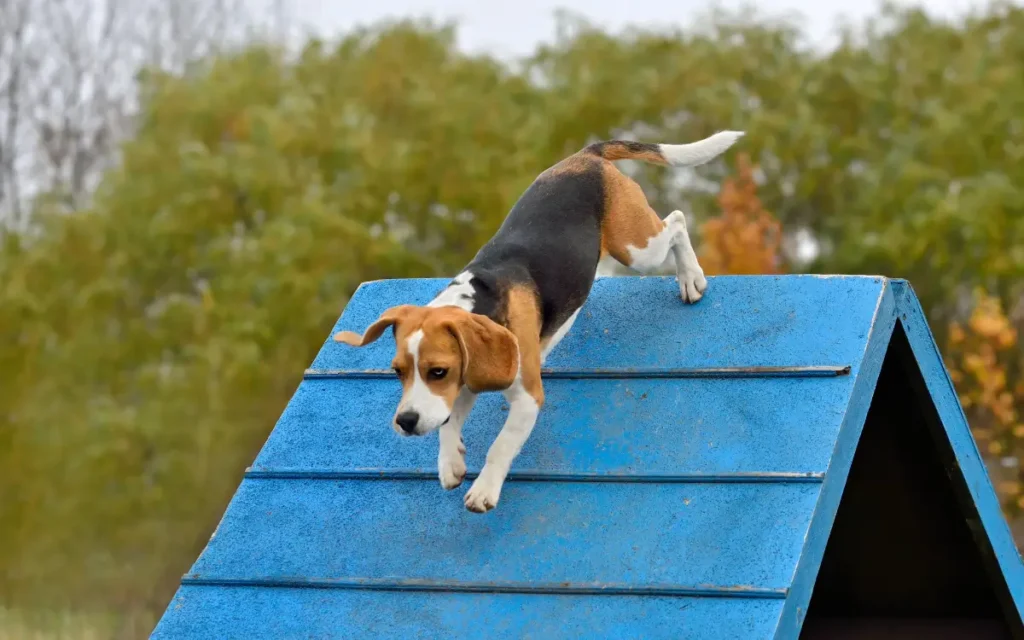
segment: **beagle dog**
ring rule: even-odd
[[[496,507],[511,464],[530,435],[545,399],[540,369],[547,356],[571,328],[594,283],[598,263],[608,257],[643,273],[659,268],[670,253],[674,256],[681,298],[690,304],[698,301],[708,286],[688,235],[685,215],[677,209],[662,220],[649,205],[639,185],[616,168],[612,161],[628,159],[681,168],[703,164],[723,153],[742,136],[742,132],[723,131],[695,143],[676,145],[613,141],[591,144],[541,173],[515,204],[499,230],[455,279],[426,307],[404,305],[388,309],[360,335],[346,331],[336,333],[334,340],[359,347],[377,340],[387,328],[392,326],[397,348],[392,366],[404,389],[392,425],[400,435],[423,435],[439,429],[438,475],[443,489],[457,488],[466,476],[465,449],[460,432],[479,392],[502,391],[510,406],[506,422],[488,451],[485,464],[463,499],[467,509],[480,514]]]

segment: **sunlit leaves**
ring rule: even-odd
[[[973,307],[965,323],[951,323],[946,354],[951,376],[958,389],[961,402],[970,419],[972,430],[980,448],[993,461],[992,472],[994,483],[1011,514],[1024,512],[1024,410],[1024,355],[1021,351],[1017,329],[1005,313],[999,299],[979,290],[974,296]]]

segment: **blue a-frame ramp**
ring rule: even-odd
[[[436,482],[436,438],[398,438],[388,425],[400,388],[388,370],[394,347],[389,338],[361,350],[327,341],[237,492],[211,541],[186,577],[153,634],[158,638],[667,638],[905,637],[912,631],[937,638],[936,628],[965,637],[1024,637],[1024,568],[918,302],[907,283],[881,277],[715,277],[701,303],[685,306],[671,278],[609,278],[599,280],[573,330],[547,361],[545,405],[536,429],[517,461],[495,512],[470,514],[461,506],[465,486],[447,493]],[[367,282],[355,294],[335,329],[362,330],[389,305],[426,302],[447,283],[443,280]],[[464,431],[472,477],[505,416],[501,395],[489,394],[479,401]]]

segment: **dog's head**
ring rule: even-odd
[[[509,330],[484,316],[468,312],[458,307],[423,307],[404,305],[386,310],[361,336],[345,330],[336,334],[333,340],[355,346],[363,346],[377,340],[388,327],[393,327],[396,344],[396,353],[392,365],[403,386],[403,393],[394,416],[393,427],[401,435],[424,435],[446,423],[450,418],[455,400],[464,386],[474,393],[505,389],[513,383],[519,368],[518,343]]]

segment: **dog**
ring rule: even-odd
[[[465,449],[460,432],[478,393],[502,390],[509,405],[508,418],[487,453],[485,464],[464,497],[466,509],[481,514],[496,507],[510,466],[529,437],[545,400],[540,366],[572,326],[595,281],[598,264],[609,258],[642,273],[659,269],[670,253],[674,256],[681,298],[689,304],[699,301],[708,285],[689,238],[685,215],[677,209],[662,220],[650,206],[639,185],[616,168],[612,161],[630,159],[666,166],[687,167],[703,164],[722,154],[742,136],[743,132],[723,131],[691,144],[654,144],[615,140],[591,144],[541,173],[515,203],[499,230],[438,296],[426,306],[403,305],[388,309],[360,335],[345,330],[334,335],[336,341],[359,347],[375,341],[391,326],[397,344],[393,368],[404,389],[391,426],[401,435],[423,435],[439,429],[438,471],[440,483],[446,491],[460,486],[466,474]]]

